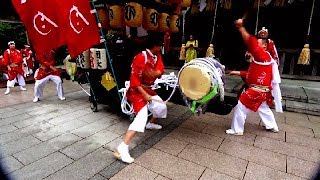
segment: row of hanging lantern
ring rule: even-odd
[[[169,14],[165,12],[158,12],[155,8],[143,7],[140,3],[136,2],[129,2],[124,5],[114,4],[116,5],[109,5],[104,7],[97,10],[98,16],[99,16],[102,29],[117,28],[125,28],[126,26],[131,27],[138,27],[142,26],[146,30],[165,32],[169,31],[173,33],[178,33],[181,24],[180,19],[180,15],[177,13]],[[191,0],[179,0],[180,4],[180,7],[189,7],[191,4]]]

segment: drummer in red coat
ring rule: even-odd
[[[271,54],[272,57],[277,63],[279,66],[279,59],[276,47],[274,41],[272,39],[268,39],[269,34],[268,33],[268,29],[264,28],[266,27],[261,27],[263,28],[258,32],[258,38],[265,39],[269,40],[268,41],[267,51]]]
[[[22,55],[24,60],[25,68],[24,67],[25,76],[28,76],[32,74],[33,73],[34,63],[33,54],[32,50],[31,50],[29,45],[25,45],[25,48],[21,50]]]
[[[7,69],[5,65],[4,64],[4,60],[3,55],[0,55],[0,72],[5,73],[3,74],[7,74]],[[7,78],[6,76],[5,78]]]
[[[48,82],[49,80],[53,81],[56,85],[57,89],[57,93],[60,100],[65,100],[63,88],[59,70],[54,67],[55,62],[54,51],[51,51],[51,52],[44,55],[38,56],[37,59],[39,61],[40,67],[36,70],[34,75],[35,79],[34,96],[35,96],[33,102],[38,102],[40,97],[43,97],[43,92],[44,88]]]
[[[9,48],[4,52],[3,59],[4,57],[3,64],[7,67],[8,73],[7,89],[5,93],[6,95],[10,93],[11,92],[9,88],[14,87],[15,83],[18,81],[20,88],[21,91],[25,91],[27,89],[24,87],[26,84],[24,78],[24,74],[22,65],[23,63],[21,52],[15,48],[15,42],[13,41],[8,42]]]
[[[128,100],[132,103],[133,107],[136,117],[130,125],[126,134],[123,140],[117,148],[115,154],[115,156],[124,162],[131,163],[135,160],[129,155],[129,144],[136,133],[137,132],[144,132],[145,128],[148,129],[160,129],[163,127],[156,123],[157,118],[166,118],[167,114],[167,107],[165,103],[150,86],[154,84],[155,80],[160,77],[164,72],[164,67],[161,56],[160,52],[162,44],[163,37],[159,35],[152,35],[148,37],[147,49],[143,51],[134,57],[131,68],[132,68],[130,79],[130,86],[127,93]],[[148,118],[148,111],[150,111],[153,116],[147,124]]]
[[[267,39],[261,39],[257,40],[254,36],[250,35],[243,26],[243,19],[240,19],[235,22],[235,24],[241,34],[244,41],[249,51],[252,55],[254,57],[247,71],[231,71],[229,75],[238,75],[246,78],[246,83],[249,87],[241,94],[237,105],[235,109],[234,115],[231,126],[231,129],[226,130],[226,134],[239,135],[243,135],[244,129],[245,120],[248,113],[252,111],[258,112],[266,129],[275,132],[279,132],[278,127],[274,115],[269,106],[273,106],[273,96],[276,102],[276,112],[282,112],[281,97],[280,89],[278,84],[280,83],[280,78],[277,64],[268,51],[267,52],[268,43]]]

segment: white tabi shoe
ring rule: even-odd
[[[241,136],[243,135],[243,132],[235,132],[231,129],[227,129],[229,130],[226,130],[226,134],[234,135]]]
[[[10,89],[8,89],[5,91],[5,95],[11,94],[9,93],[11,92]]]
[[[62,96],[63,97],[59,97],[60,100],[62,101],[66,99],[66,98]]]
[[[22,91],[26,91],[27,89],[21,86],[20,87],[21,92]]]
[[[134,158],[131,157],[129,153],[128,145],[126,145],[123,143],[121,143],[117,148],[115,152],[114,151],[114,156],[118,159],[124,162],[129,164],[134,162]]]
[[[267,129],[266,130],[276,133],[280,132],[279,131],[279,130],[276,126],[275,128]]]
[[[162,126],[158,124],[150,123],[151,122],[147,123],[146,128],[147,129],[154,129],[158,130],[162,129]]]
[[[34,103],[38,102],[39,100],[38,96],[37,98],[36,96],[33,100]]]

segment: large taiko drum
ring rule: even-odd
[[[178,76],[178,80],[179,88],[182,94],[188,99],[194,101],[198,101],[202,100],[204,101],[208,101],[216,96],[220,94],[224,95],[223,83],[224,75],[224,67],[218,62],[212,58],[197,58],[186,64],[182,67],[180,71]]]

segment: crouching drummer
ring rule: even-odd
[[[54,59],[54,51],[51,51],[50,53],[43,56],[39,56],[38,58],[40,66],[36,71],[34,76],[36,81],[35,80],[34,95],[35,96],[33,102],[38,102],[40,97],[42,97],[44,88],[48,82],[48,81],[52,81],[56,84],[57,92],[58,96],[60,100],[65,100],[63,88],[59,70],[54,67],[55,60]]]
[[[118,146],[114,154],[117,158],[127,163],[132,163],[134,160],[129,153],[129,145],[132,140],[134,136],[137,132],[144,132],[145,128],[148,129],[161,129],[162,125],[156,124],[157,118],[166,118],[167,114],[167,107],[165,103],[150,86],[154,84],[155,80],[159,77],[164,73],[164,67],[162,59],[160,52],[162,44],[162,39],[160,35],[149,35],[147,46],[147,49],[136,55],[132,63],[132,67],[130,79],[130,86],[127,93],[128,100],[131,102],[136,116],[132,123],[131,123],[123,140]],[[148,111],[150,111],[153,116],[147,124],[148,118]]]

